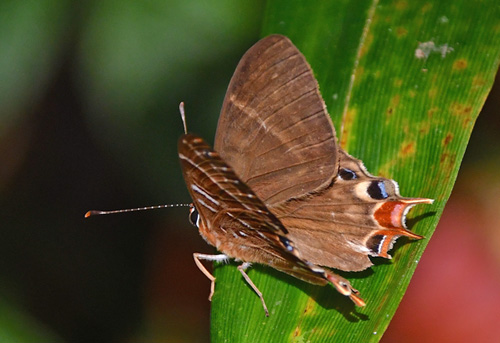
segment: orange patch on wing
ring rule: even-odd
[[[394,229],[393,236],[400,236],[402,235],[413,238],[421,238],[423,237],[405,229],[404,220],[408,206],[411,206],[419,204],[431,204],[434,200],[423,198],[414,198],[397,201],[386,201],[378,207],[374,213],[375,220],[383,227],[390,230]],[[391,235],[391,232],[384,233],[384,231],[381,231],[375,234]]]
[[[407,205],[399,201],[389,201],[384,203],[375,211],[374,216],[376,220],[382,227],[389,228],[403,228],[402,222],[404,210]]]

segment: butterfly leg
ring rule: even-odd
[[[197,266],[202,272],[211,282],[211,291],[209,296],[208,298],[210,302],[214,293],[215,285],[215,278],[206,268],[201,262],[200,260],[212,261],[221,262],[227,261],[229,259],[227,255],[222,254],[216,255],[211,255],[198,253],[194,253],[193,255],[195,262]]]
[[[263,295],[260,291],[255,285],[245,271],[251,266],[251,264],[247,262],[246,262],[239,266],[238,265],[238,269],[241,273],[245,280],[252,288],[257,294],[259,297],[261,301],[267,317],[269,316],[269,313],[263,297]]]

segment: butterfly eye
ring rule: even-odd
[[[198,227],[199,222],[199,214],[197,210],[193,204],[190,205],[189,221],[192,225]]]

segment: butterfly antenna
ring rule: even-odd
[[[183,124],[184,129],[184,133],[187,134],[187,128],[185,115],[184,106],[184,102],[181,102],[179,105],[179,109],[181,116],[181,117]]]
[[[93,210],[86,212],[84,216],[86,218],[91,217],[89,216],[104,215],[122,213],[141,211],[147,210],[151,210],[167,208],[176,207],[188,207],[191,205],[189,204],[169,204],[165,205],[161,205],[144,207],[127,209],[113,210],[109,211]]]

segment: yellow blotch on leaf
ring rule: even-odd
[[[453,102],[450,106],[451,114],[455,115],[464,116],[468,116],[470,115],[472,111],[472,107],[470,105],[462,104],[457,102]]]
[[[349,109],[348,109],[344,116],[342,124],[339,130],[341,130],[340,143],[341,147],[345,149],[348,141],[350,132],[352,128],[353,122],[357,114],[357,110],[353,108]]]
[[[453,66],[453,70],[462,70],[467,68],[467,60],[465,59],[458,59],[454,61]]]
[[[401,155],[403,158],[408,156],[414,154],[416,150],[415,147],[415,142],[405,142],[407,143],[403,143],[401,150]]]

